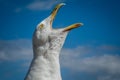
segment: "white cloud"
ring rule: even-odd
[[[105,74],[101,75],[98,75],[97,78],[99,80],[118,80],[119,78],[119,77],[115,75],[120,75],[120,56],[111,54],[106,54],[106,52],[110,50],[110,52],[115,53],[113,52],[117,50],[119,51],[120,49],[118,47],[105,45],[101,46],[87,46],[83,45],[85,46],[78,46],[80,47],[69,49],[71,48],[66,49],[62,49],[61,56],[61,64],[62,68],[66,68],[72,70],[70,71],[79,72],[85,72],[94,74],[103,73]],[[9,61],[9,62],[14,61],[20,61],[24,60],[25,61],[21,64],[22,66],[23,67],[28,67],[30,62],[32,58],[32,53],[33,55],[32,49],[31,40],[24,39],[20,39],[18,40],[14,40],[4,41],[0,40],[0,62]],[[103,55],[98,55],[101,54]],[[104,76],[105,75],[107,76]]]
[[[93,72],[97,72],[101,71],[106,72],[111,74],[115,74],[119,73],[120,75],[120,70],[119,72],[120,67],[120,63],[119,60],[120,62],[120,57],[116,56],[106,55],[102,56],[98,56],[100,57],[93,56],[95,57],[86,58],[82,60],[78,63],[79,65],[79,67],[81,70]]]
[[[96,80],[120,80],[120,76],[118,75],[106,75],[98,77],[98,79]]]
[[[114,54],[114,52],[119,51],[120,51],[120,48],[119,47],[104,45],[100,45],[102,46],[95,46],[97,47],[89,46],[83,46],[72,49],[63,49],[61,56],[61,61],[62,67],[63,67],[67,68],[73,72],[84,72],[89,73],[95,75],[97,76],[95,76],[97,80],[119,80],[120,78],[118,75],[120,75],[120,56]],[[106,54],[106,52],[112,52],[112,54]],[[98,54],[97,52],[98,50]],[[100,55],[101,54],[103,55]]]
[[[54,4],[56,4],[56,0],[49,0],[43,1],[39,0],[35,0],[35,1],[27,5],[27,8],[31,10],[47,10],[51,9]]]
[[[30,2],[23,6],[17,7],[18,8],[14,9],[14,12],[18,13],[25,9],[31,10],[33,11],[37,11],[40,10],[38,11],[43,10],[49,10],[54,6],[56,5],[54,4],[60,3],[66,1],[64,0],[32,0],[34,1]]]
[[[113,46],[109,45],[102,45],[96,48],[99,50],[110,50],[108,51],[116,50],[120,50],[120,47]]]
[[[49,2],[51,1],[44,2],[46,1],[36,1],[32,3],[31,3],[28,5],[27,6],[28,9],[33,10],[43,10],[50,9],[54,3],[53,1]]]
[[[31,41],[29,40],[23,39],[19,39],[21,40],[17,40],[3,41],[1,39],[0,44],[0,59],[1,63],[3,61],[9,61],[20,60],[24,60],[22,59],[26,60],[30,60],[28,59],[32,58],[32,54]]]
[[[94,72],[92,73],[96,72],[103,71],[113,74],[117,74],[118,72],[120,75],[120,61],[119,63],[120,59],[120,56],[112,55],[105,54],[101,56],[97,56],[97,54],[91,57],[90,57],[88,53],[92,53],[91,51],[93,50],[86,49],[89,47],[77,47],[79,48],[71,49],[64,49],[61,56],[61,61],[62,61],[61,63],[63,67],[65,67],[78,71],[79,71]],[[82,56],[85,55],[87,56]]]

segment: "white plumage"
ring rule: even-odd
[[[33,37],[33,48],[34,56],[32,61],[28,72],[25,78],[25,80],[62,80],[60,70],[59,57],[60,51],[62,47],[66,37],[69,31],[70,30],[77,27],[82,25],[81,23],[77,23],[67,27],[68,28],[56,29],[52,29],[52,23],[56,14],[61,6],[65,4],[63,3],[59,4],[58,4],[53,11],[49,17],[45,19],[41,22],[39,23],[34,32]]]

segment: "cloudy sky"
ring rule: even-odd
[[[3,80],[23,80],[28,69],[30,62],[32,59],[32,44],[31,42],[32,38],[32,34],[37,24],[45,18],[49,16],[52,10],[56,4],[62,2],[66,3],[66,5],[62,7],[58,13],[54,22],[53,25],[54,28],[61,28],[77,22],[81,22],[84,23],[84,26],[77,29],[72,30],[67,37],[66,41],[62,50],[61,53],[60,60],[61,58],[61,68],[62,76],[63,80],[120,80],[120,1],[118,0],[0,0],[0,79]]]

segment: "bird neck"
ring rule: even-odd
[[[48,51],[47,53],[43,55],[39,55],[35,56],[34,57],[32,61],[31,65],[29,69],[28,75],[27,75],[25,80],[62,80],[61,77],[60,69],[59,58],[59,53],[51,51]],[[37,54],[36,52],[35,54]]]
[[[59,56],[61,49],[63,45],[68,32],[66,32],[62,33],[61,29],[59,32],[59,30],[55,32],[53,31],[55,33],[50,33],[52,34],[48,36],[50,37],[46,40],[40,38],[40,39],[35,36],[33,38],[33,47],[34,57],[33,59],[27,75],[25,79],[26,80],[62,80],[61,77],[60,69]]]

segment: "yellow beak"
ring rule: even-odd
[[[69,31],[75,28],[79,27],[83,25],[83,23],[77,23],[73,24],[67,27],[62,31],[64,32]]]

